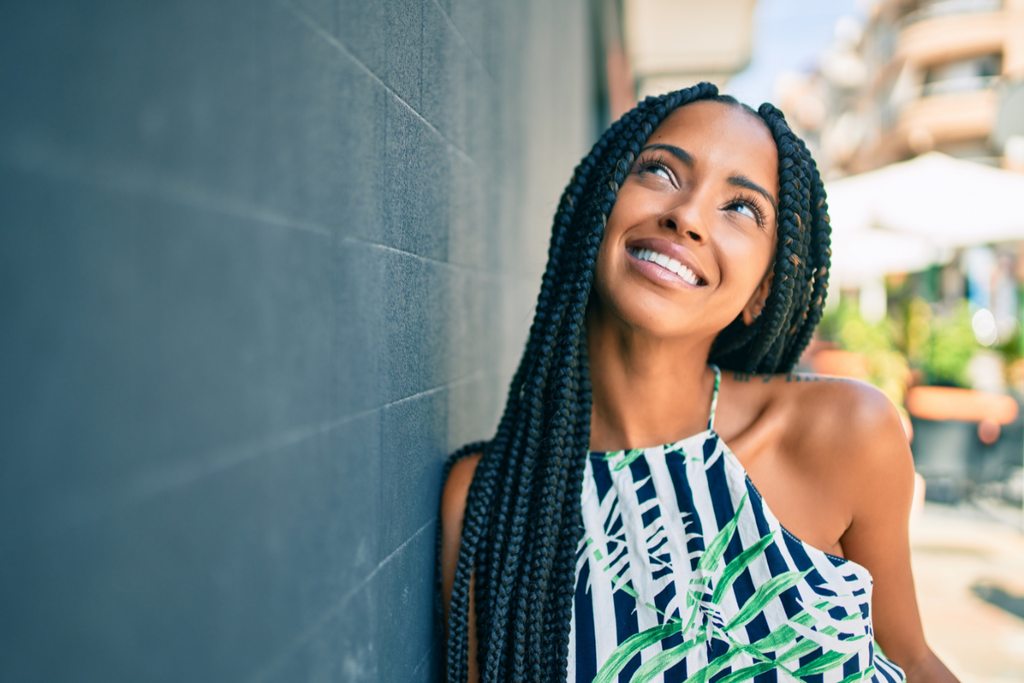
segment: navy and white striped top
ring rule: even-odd
[[[874,641],[870,609],[873,578],[865,567],[806,545],[781,526],[748,477],[742,465],[712,428],[721,375],[717,369],[708,430],[670,445],[589,455],[581,498],[585,532],[577,552],[575,596],[570,639],[568,681],[729,683],[801,680],[812,683],[897,682],[906,680],[901,668],[886,659]]]

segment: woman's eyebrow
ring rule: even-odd
[[[694,164],[692,156],[684,150],[676,146],[658,143],[654,143],[645,147],[642,151],[653,150],[663,150],[669,152],[687,166],[692,168]]]
[[[770,202],[774,209],[777,217],[779,211],[778,206],[774,198],[764,189],[745,176],[741,175],[728,177],[728,182],[733,185],[756,191],[762,195]]]

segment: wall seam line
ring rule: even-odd
[[[128,482],[128,493],[104,495],[105,500],[115,500],[104,509],[91,514],[84,510],[76,510],[74,505],[65,507],[60,517],[75,519],[73,524],[59,524],[59,529],[80,528],[125,511],[154,498],[197,482],[289,446],[295,446],[321,434],[326,434],[347,424],[387,409],[485,378],[492,373],[487,370],[478,370],[448,382],[417,393],[310,427],[297,428],[273,436],[264,442],[243,444],[222,448],[207,456],[199,456],[201,463],[194,463],[138,476]]]
[[[276,0],[280,5],[291,12],[323,39],[340,51],[368,74],[399,102],[403,105],[428,127],[480,171],[480,167],[470,155],[421,114],[389,86],[338,39],[322,29],[309,15],[300,9],[295,7],[285,0]]]
[[[414,677],[418,673],[425,662],[429,659],[432,652],[434,648],[433,643],[427,650],[427,651],[415,667],[409,677]]]
[[[10,171],[40,175],[47,178],[86,187],[97,188],[130,196],[138,196],[170,204],[238,218],[257,221],[268,225],[364,245],[407,256],[456,271],[477,274],[496,279],[517,280],[527,283],[534,282],[535,278],[479,268],[428,257],[382,243],[349,235],[339,235],[324,226],[293,218],[255,204],[245,204],[191,190],[173,189],[169,191],[162,189],[175,184],[164,179],[151,178],[142,182],[126,180],[130,177],[138,178],[145,173],[120,174],[107,168],[88,174],[80,173],[64,163],[63,167],[25,163],[0,156],[0,166]]]
[[[274,211],[262,209],[256,211],[241,209],[242,204],[186,187],[175,179],[159,178],[136,169],[131,172],[119,172],[109,167],[94,168],[92,173],[83,173],[72,164],[35,164],[7,157],[0,157],[0,166],[12,171],[40,175],[47,178],[86,187],[97,188],[130,196],[137,196],[181,207],[186,207],[223,215],[260,221],[266,224],[327,237],[333,237],[332,231],[316,224],[290,219]],[[247,205],[254,208],[259,205]]]
[[[439,0],[432,0],[439,10],[452,30],[462,43],[467,53],[471,55],[481,69],[487,76],[493,85],[497,86],[492,75],[472,48],[457,26],[451,18],[450,14],[441,7]]]
[[[499,271],[480,268],[475,268],[462,264],[433,258],[381,243],[349,235],[340,236],[341,241],[356,243],[411,257],[426,262],[442,266],[452,270],[483,275],[497,279],[512,279],[530,283],[535,282],[537,278],[516,275]]]
[[[337,603],[317,619],[312,626],[306,629],[287,647],[286,651],[276,658],[262,670],[250,677],[250,683],[263,683],[279,671],[291,656],[293,655],[343,609],[347,602],[366,587],[380,571],[428,528],[435,524],[437,517],[433,516],[422,526],[386,557],[368,574],[342,596]]]

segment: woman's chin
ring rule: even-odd
[[[697,332],[695,321],[691,316],[671,307],[652,305],[645,305],[641,298],[614,302],[610,305],[601,305],[595,320],[599,326],[622,330],[625,329],[634,334],[641,334],[648,337],[669,339],[683,337]]]

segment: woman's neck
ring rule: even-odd
[[[611,321],[592,309],[587,321],[588,353],[592,387],[591,450],[604,451],[653,446],[672,442],[706,429],[714,383],[714,372],[706,365],[712,339],[697,340],[689,338],[665,339],[651,337],[618,321]]]

